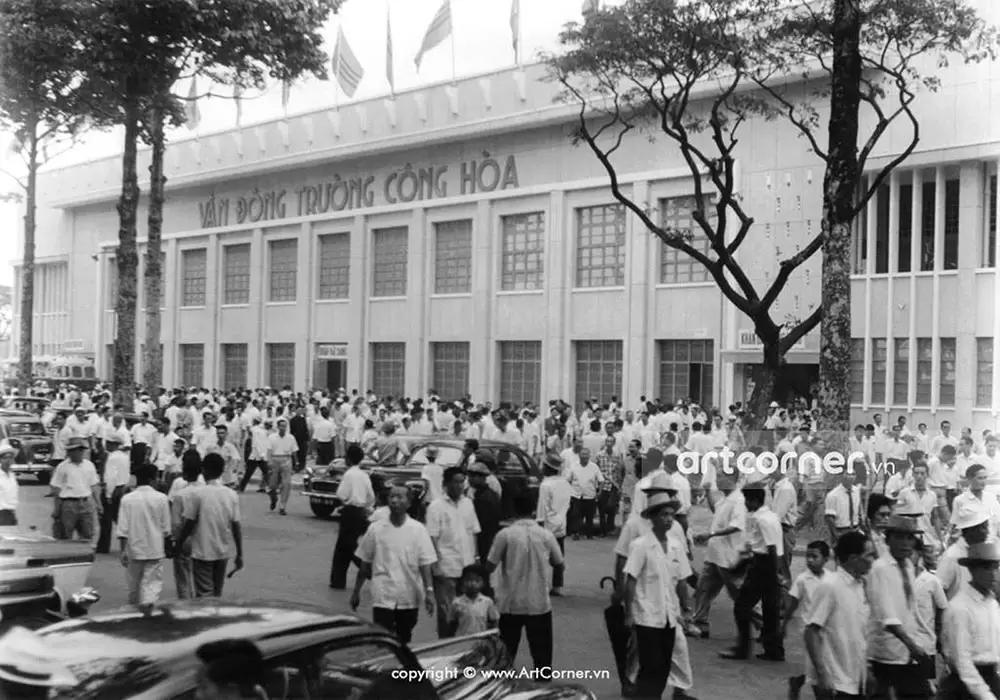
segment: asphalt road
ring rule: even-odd
[[[349,612],[348,592],[328,589],[329,566],[337,531],[337,523],[316,519],[296,486],[285,518],[269,510],[267,496],[249,491],[241,496],[246,568],[226,584],[225,597],[298,601],[327,607],[334,613]],[[586,682],[601,700],[620,697],[613,659],[605,632],[602,612],[609,600],[598,588],[600,578],[613,572],[613,541],[609,539],[566,541],[567,572],[564,598],[554,600],[555,668],[566,670],[608,670],[611,678]],[[722,661],[717,655],[735,642],[731,602],[724,592],[712,608],[712,640],[689,640],[695,683],[692,694],[703,700],[742,700],[786,697],[786,677],[800,672],[802,659],[800,627],[790,628],[786,663]],[[103,596],[93,610],[112,609],[126,604],[125,576],[114,550],[110,555],[99,555],[89,581]],[[23,527],[33,526],[46,533],[50,531],[52,501],[44,496],[49,489],[28,478],[21,481],[19,515]],[[416,643],[435,640],[434,620],[423,614],[413,637]],[[696,532],[708,527],[708,511],[694,513],[693,522]],[[532,665],[524,640],[514,668]],[[163,596],[168,600],[176,597],[172,576],[168,571]],[[370,596],[363,595],[359,614],[370,616]],[[803,568],[803,559],[796,557],[797,569]],[[698,549],[695,562],[700,565],[702,551]]]

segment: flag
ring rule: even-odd
[[[290,98],[291,85],[290,81],[282,81],[282,86],[281,99],[282,109],[287,112],[288,105]]]
[[[236,107],[236,125],[238,128],[241,124],[242,118],[242,97],[243,89],[238,85],[234,85],[233,90],[233,96]]]
[[[386,75],[388,83],[390,87],[390,92],[394,97],[394,82],[393,59],[393,47],[391,33],[391,27],[390,16],[387,8],[386,43]]]
[[[197,104],[197,89],[196,78],[193,78],[190,85],[185,113],[187,128],[192,131],[196,130],[200,122],[200,111]]]
[[[512,0],[510,15],[510,25],[512,36],[512,42],[516,64],[519,63],[518,49],[519,37],[519,0]]]
[[[599,11],[600,7],[600,0],[585,0],[583,4],[582,10],[582,14],[585,16],[591,13]]]
[[[334,76],[341,88],[348,97],[352,97],[364,75],[363,69],[350,47],[342,28],[339,28],[333,59],[333,70]]]
[[[450,0],[445,0],[440,8],[434,16],[430,24],[427,29],[419,51],[415,58],[415,64],[418,71],[424,54],[438,45],[451,35],[452,31],[452,23],[450,7]]]

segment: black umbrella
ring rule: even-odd
[[[604,611],[605,625],[615,660],[619,679],[623,689],[629,684],[627,673],[628,667],[628,645],[631,632],[625,623],[626,613],[622,603],[615,594],[615,580],[607,575],[600,580],[599,587],[604,591],[604,583],[610,580],[612,588],[612,597],[610,605]]]

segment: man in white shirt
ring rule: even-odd
[[[834,546],[840,535],[847,531],[859,529],[863,524],[864,514],[861,507],[861,488],[855,484],[854,472],[845,469],[841,476],[840,484],[830,490],[825,499],[825,519],[829,530],[831,546]]]
[[[328,408],[324,407],[320,409],[320,413],[313,423],[313,438],[316,443],[317,467],[330,465],[335,456],[335,440],[337,429],[334,423],[330,418]]]
[[[723,500],[715,505],[711,531],[693,536],[696,544],[708,544],[704,560],[703,570],[699,578],[695,594],[695,612],[693,622],[701,631],[702,638],[709,638],[709,614],[713,601],[724,587],[734,601],[738,595],[738,588],[733,570],[740,561],[740,554],[744,547],[747,513],[742,492],[737,487],[732,474],[719,473],[716,484],[723,495]]]
[[[476,559],[476,536],[482,531],[472,500],[465,496],[465,475],[460,467],[455,466],[444,470],[444,495],[431,503],[426,513],[426,526],[437,555],[437,562],[432,568],[436,606],[438,611],[437,630],[440,639],[451,638],[455,633],[455,628],[448,616],[451,605],[455,598],[464,568],[474,563]]]
[[[579,463],[579,454],[583,447],[582,439],[574,438],[571,446],[563,450],[559,455],[563,464],[563,476],[568,479],[571,470],[573,466]]]
[[[815,688],[817,698],[860,698],[864,695],[867,672],[867,648],[866,627],[868,623],[868,609],[864,580],[875,558],[874,544],[860,532],[849,532],[838,540],[835,551],[838,566],[836,570],[825,575],[815,590],[809,617],[803,620],[806,651],[809,659],[807,682]]]
[[[562,475],[563,468],[562,459],[553,453],[547,453],[542,464],[544,477],[539,487],[536,521],[554,535],[562,553],[564,553],[564,543],[567,533],[567,519],[574,492],[572,487]],[[564,570],[561,566],[553,572],[551,595],[562,596]]]
[[[262,493],[266,491],[266,486],[269,482],[268,463],[268,454],[270,443],[269,425],[264,425],[259,415],[252,419],[252,426],[249,431],[250,439],[250,449],[246,467],[238,490],[243,493],[255,472],[259,469],[261,477],[257,492]]]
[[[158,474],[153,464],[142,464],[136,471],[137,489],[121,498],[117,530],[120,547],[120,560],[125,568],[128,588],[128,604],[152,605],[158,601],[163,585],[163,560],[166,555],[166,549],[173,541],[168,497],[150,486]]]
[[[168,495],[171,513],[171,530],[175,541],[179,540],[186,513],[191,512],[189,502],[195,490],[205,484],[201,471],[201,462],[192,460],[183,465],[181,475],[172,482]],[[177,548],[173,562],[173,567],[177,597],[182,600],[192,598],[194,594],[194,587],[190,540],[183,549]]]
[[[228,427],[221,423],[215,426],[216,438],[213,443],[203,442],[199,448],[199,452],[203,460],[207,454],[219,454],[225,462],[225,469],[221,481],[225,486],[235,486],[239,469],[242,463],[242,458],[237,448],[228,438]]]
[[[120,503],[131,480],[131,467],[128,452],[122,451],[122,436],[116,432],[108,435],[105,439],[106,459],[103,472],[104,480],[102,496],[103,514],[100,524],[100,531],[96,551],[100,553],[108,553],[109,551],[119,513]]]
[[[959,443],[959,439],[951,433],[951,425],[949,421],[943,421],[940,425],[940,433],[931,440],[929,452],[932,454],[939,454],[945,446],[951,446],[957,450]]]
[[[269,438],[268,455],[270,482],[270,507],[272,511],[280,504],[280,515],[287,515],[286,507],[291,494],[291,476],[295,466],[295,462],[299,448],[296,440],[288,431],[288,421],[282,418],[277,421],[278,432]]]
[[[791,566],[797,535],[795,527],[798,517],[797,490],[794,482],[798,474],[797,469],[792,469],[786,473],[774,472],[778,479],[774,482],[771,504],[771,509],[778,518],[783,532],[782,583],[786,590],[791,582]]]
[[[168,422],[162,421],[157,428],[157,433],[152,444],[153,449],[151,457],[151,460],[156,466],[162,477],[167,470],[167,464],[171,459],[174,454],[174,446],[179,437],[176,433],[172,432]]]
[[[949,511],[953,506],[953,502],[958,492],[959,479],[962,475],[958,468],[957,459],[957,449],[950,445],[944,445],[936,457],[932,456],[928,460],[930,473],[929,480],[931,487],[944,495]]]
[[[142,411],[140,421],[133,426],[130,432],[130,437],[133,449],[142,452],[142,461],[152,460],[155,456],[153,452],[156,445],[156,438],[157,434],[156,427],[149,423],[149,411]]]
[[[748,659],[752,651],[751,631],[754,607],[760,602],[762,607],[763,623],[761,634],[764,652],[756,656],[760,659],[771,661],[784,661],[784,649],[780,631],[781,582],[780,575],[784,536],[777,516],[765,505],[766,497],[765,488],[756,484],[743,489],[746,511],[753,516],[748,518],[747,542],[752,554],[751,562],[744,582],[734,603],[734,615],[738,631],[738,642],[734,648],[719,655],[726,659]]]
[[[994,495],[985,490],[987,478],[986,467],[976,462],[968,466],[964,475],[969,487],[956,497],[953,503],[953,511],[951,521],[952,526],[957,522],[958,514],[966,505],[975,508],[985,510],[988,516],[990,532],[987,542],[993,542],[1000,539],[1000,503]]]
[[[0,446],[0,527],[18,526],[16,514],[18,503],[18,487],[17,476],[11,469],[18,450],[5,441]]]
[[[579,452],[579,461],[570,468],[568,482],[574,491],[574,498],[571,510],[574,516],[575,526],[572,533],[574,540],[578,540],[581,533],[589,539],[593,537],[593,522],[596,511],[598,489],[604,478],[598,465],[590,460],[591,452],[585,448]]]
[[[348,570],[352,561],[360,567],[360,561],[355,556],[358,542],[368,527],[368,517],[375,504],[375,496],[369,475],[358,466],[363,461],[364,453],[358,445],[348,445],[345,456],[346,469],[336,494],[342,505],[341,509],[338,538],[333,553],[330,577],[330,589],[345,590]]]
[[[360,592],[366,580],[372,579],[372,618],[375,623],[391,631],[405,644],[409,644],[419,616],[419,609],[422,599],[429,616],[434,614],[434,589],[431,567],[437,560],[434,545],[424,525],[409,517],[410,491],[406,486],[392,487],[389,497],[389,517],[372,523],[359,543],[357,554],[362,563],[350,600],[351,608],[356,611],[360,603]]]

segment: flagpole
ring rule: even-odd
[[[456,35],[453,15],[451,13],[450,0],[449,1],[449,11],[451,26],[451,51],[452,75],[453,83],[457,82],[456,63]]]

